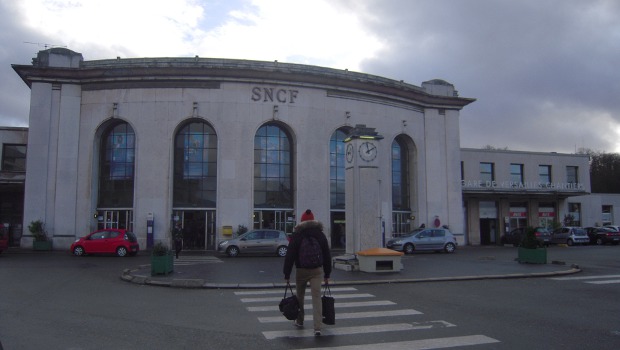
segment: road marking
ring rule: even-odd
[[[375,297],[374,295],[365,293],[358,293],[356,294],[331,294],[336,299],[345,299],[362,298],[366,298]],[[259,298],[241,298],[241,302],[245,303],[258,302],[269,302],[280,301],[283,297],[263,297]]]
[[[496,343],[501,341],[482,335],[473,335],[469,336],[465,336],[438,338],[424,339],[409,341],[386,343],[357,345],[334,347],[309,348],[305,350],[316,350],[320,349],[327,350],[373,350],[377,349],[388,350],[410,350],[433,349],[438,349],[462,346],[469,346]]]
[[[240,295],[238,296],[247,295],[257,295],[278,294],[282,295],[284,294],[282,290],[277,290],[271,289],[273,290],[241,291],[237,291],[233,293],[236,295]],[[330,287],[331,292],[342,292],[357,291],[357,289],[353,287]],[[293,290],[295,290],[295,287],[293,287]]]
[[[394,302],[386,300],[381,300],[379,301],[352,302],[343,303],[335,302],[335,308],[338,309],[342,308],[361,307],[380,306],[393,305],[397,305]],[[278,305],[272,305],[268,306],[247,307],[246,309],[251,312],[275,311],[279,312]],[[311,309],[311,305],[304,303],[304,310]]]
[[[321,331],[325,336],[336,335],[346,335],[363,334],[383,332],[396,331],[424,330],[434,328],[438,328],[455,327],[455,325],[440,320],[438,321],[433,321],[410,323],[384,324],[363,326],[347,327],[331,327]],[[270,340],[278,338],[286,338],[314,337],[314,331],[311,326],[310,329],[295,329],[284,331],[272,331],[262,332],[266,339]]]
[[[594,281],[587,281],[583,283],[594,284],[598,284],[596,285],[605,284],[613,284],[620,283],[620,279],[616,280],[612,280]]]
[[[602,275],[598,276],[586,276],[566,277],[559,277],[551,278],[549,279],[556,280],[585,280],[594,279],[613,278],[620,278],[620,275]]]
[[[406,316],[415,315],[420,315],[424,313],[416,310],[410,309],[403,309],[399,310],[379,311],[362,312],[346,313],[336,313],[336,320],[369,318],[384,317]],[[258,317],[259,322],[264,323],[272,323],[291,322],[280,315],[278,316],[262,317]],[[304,319],[307,322],[312,321],[313,319],[312,315],[305,315]]]
[[[174,259],[174,265],[181,266],[185,266],[201,264],[216,263],[223,263],[223,261],[217,257],[207,256],[181,256],[177,259]]]

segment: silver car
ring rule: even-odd
[[[406,254],[410,254],[416,251],[444,251],[448,253],[452,253],[456,250],[457,244],[456,238],[454,236],[448,229],[442,228],[425,228],[423,229],[417,229],[408,234],[395,238],[391,239],[386,243],[386,247],[390,249],[403,252]]]
[[[265,229],[257,229],[245,233],[235,238],[223,241],[218,244],[218,252],[226,253],[229,257],[237,257],[240,253],[265,254],[276,254],[281,257],[286,256],[289,240],[289,238],[284,231]]]
[[[569,246],[576,244],[589,244],[590,239],[586,232],[583,228],[579,227],[562,227],[553,231],[551,239],[551,242],[557,244],[566,244]]]

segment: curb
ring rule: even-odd
[[[131,274],[138,270],[125,269],[120,277],[124,281],[135,284],[163,287],[191,289],[258,289],[283,288],[287,285],[284,283],[209,283],[202,279],[174,279],[170,281],[161,281],[153,279],[148,276],[138,275]],[[385,284],[424,283],[436,282],[459,281],[487,280],[500,279],[512,279],[535,278],[574,274],[582,271],[579,267],[574,267],[569,270],[557,271],[538,273],[526,273],[495,275],[467,276],[408,279],[376,280],[340,281],[330,281],[330,285],[335,286],[358,285]]]

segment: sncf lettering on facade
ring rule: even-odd
[[[272,102],[287,103],[294,104],[299,91],[298,90],[278,88],[268,87],[252,87],[251,99],[252,101],[261,102]]]

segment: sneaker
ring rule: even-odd
[[[314,333],[315,336],[321,336],[321,331],[319,330],[315,330]]]
[[[299,328],[303,328],[303,323],[298,323],[298,321],[295,321],[294,323],[295,327]]]

